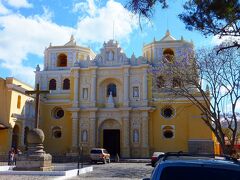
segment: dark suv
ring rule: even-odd
[[[184,153],[166,153],[164,158],[157,165],[153,171],[150,180],[240,180],[240,162],[236,159],[227,156],[203,155],[196,155]],[[144,180],[149,179],[148,177]]]

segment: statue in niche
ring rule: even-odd
[[[133,97],[139,97],[139,88],[137,87],[133,87]]]
[[[114,55],[113,51],[109,51],[108,56],[108,60],[113,61],[114,59]]]
[[[88,88],[83,88],[83,99],[88,99]]]
[[[82,135],[82,142],[87,142],[87,130],[83,130]]]
[[[139,134],[137,129],[136,128],[133,132],[133,141],[134,143],[138,143],[139,141]]]

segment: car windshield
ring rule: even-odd
[[[104,153],[107,154],[108,154],[107,150],[103,150]]]
[[[94,154],[101,154],[103,152],[100,150],[91,150],[91,152],[89,153]]]
[[[240,171],[229,170],[217,168],[205,167],[167,167],[163,169],[161,176],[159,180],[204,180],[214,180],[212,179],[221,180],[238,180],[240,179],[239,174]]]

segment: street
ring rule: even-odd
[[[76,179],[80,179],[93,180],[97,179],[106,180],[118,180],[137,179],[142,179],[146,177],[150,177],[151,173],[153,169],[150,164],[142,163],[115,163],[105,164],[99,163],[93,165],[93,172],[88,173],[78,176],[70,178],[67,178],[72,180]],[[0,180],[42,180],[44,177],[44,180],[49,180],[61,178],[60,176],[40,176],[12,175],[0,175]],[[76,163],[69,163],[65,164],[54,164],[60,166],[65,166],[63,165],[69,166],[76,167]]]
[[[146,177],[150,177],[151,173],[153,169],[150,164],[142,163],[111,163],[109,164],[101,164],[93,165],[93,172],[82,175],[81,176],[72,178],[73,179],[88,179],[86,180],[95,179],[102,179],[106,180],[115,179],[142,179]]]

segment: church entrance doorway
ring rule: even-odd
[[[118,129],[107,129],[103,130],[103,147],[109,152],[112,157],[116,156],[116,154],[120,155],[120,130]]]

